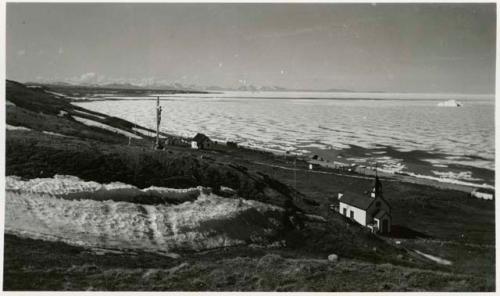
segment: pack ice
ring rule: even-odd
[[[89,247],[115,249],[131,249],[158,252],[185,251],[193,251],[251,243],[264,244],[272,242],[280,232],[284,214],[284,209],[256,201],[237,198],[224,198],[211,193],[207,188],[174,189],[161,187],[153,187],[142,189],[123,183],[102,184],[95,182],[87,182],[72,176],[57,176],[53,178],[41,178],[25,180],[15,176],[6,176],[5,232],[24,237],[54,241],[61,241],[69,244]],[[168,203],[150,204],[131,202],[141,195],[142,201],[149,197],[154,197],[164,200],[174,200],[179,203],[174,205]]]

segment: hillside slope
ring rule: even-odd
[[[6,117],[7,124],[14,126],[24,126],[39,131],[53,132],[65,135],[97,140],[110,143],[128,143],[130,137],[133,144],[144,145],[140,139],[150,139],[151,130],[134,124],[122,119],[110,116],[76,106],[72,104],[70,99],[54,94],[42,87],[30,88],[18,82],[7,80],[6,85],[7,116]]]
[[[311,198],[252,167],[231,160],[240,152],[203,152],[180,147],[169,147],[165,150],[151,150],[152,139],[132,129],[129,122],[73,106],[69,100],[50,93],[41,88],[32,89],[15,82],[7,81],[7,93],[6,176],[15,176],[20,183],[33,184],[58,175],[70,175],[80,178],[82,182],[94,182],[101,183],[122,182],[144,192],[150,187],[168,187],[168,190],[194,188],[199,186],[212,188],[214,194],[187,200],[181,204],[160,199],[144,202],[143,196],[126,200],[104,201],[87,192],[78,198],[59,201],[60,195],[47,197],[43,191],[20,191],[11,188],[7,197],[9,218],[5,227],[18,237],[9,236],[6,259],[6,289],[22,289],[23,279],[39,278],[43,259],[33,255],[41,249],[44,257],[55,259],[43,267],[56,273],[58,278],[67,271],[66,259],[79,261],[79,252],[46,238],[55,236],[51,229],[69,229],[66,233],[73,234],[75,229],[107,229],[88,240],[105,242],[96,246],[108,248],[107,241],[116,234],[104,222],[115,218],[109,217],[109,209],[129,209],[133,214],[122,220],[125,234],[131,233],[154,245],[156,240],[151,238],[151,226],[144,227],[153,216],[159,221],[175,212],[182,223],[165,224],[162,235],[172,233],[178,225],[191,227],[202,234],[190,240],[189,236],[181,237],[181,245],[201,246],[197,248],[163,248],[159,245],[146,251],[179,250],[183,259],[195,261],[196,269],[185,278],[193,278],[204,269],[221,263],[220,272],[234,273],[235,264],[240,261],[225,260],[228,246],[239,245],[238,254],[244,257],[258,247],[261,257],[266,257],[268,243],[277,242],[278,250],[296,258],[304,258],[304,263],[286,260],[271,271],[275,275],[297,265],[308,270],[317,266],[314,260],[322,259],[319,270],[301,278],[303,287],[310,289],[315,281],[307,276],[326,277],[333,267],[336,274],[372,264],[390,263],[399,266],[390,272],[410,272],[411,268],[434,270],[415,273],[415,280],[423,274],[437,280],[446,272],[447,285],[453,291],[454,280],[463,281],[470,290],[479,280],[475,277],[451,275],[451,267],[437,265],[407,249],[392,244],[382,238],[372,235],[358,225],[336,213],[320,211]],[[106,275],[94,275],[95,282],[82,272],[69,275],[72,279],[68,289],[90,288],[95,284],[98,289],[109,289],[100,281],[107,280]],[[353,261],[337,270],[324,260],[331,252]],[[223,259],[207,262],[200,253],[190,252],[222,247],[214,256]],[[250,289],[273,289],[283,284],[258,284],[247,282],[243,287]],[[144,254],[137,255],[137,250],[133,252],[124,251],[118,261],[124,263],[137,256],[147,258]],[[197,211],[206,215],[218,213],[216,218],[207,220],[191,216]],[[74,118],[86,118],[108,127],[90,126]],[[342,285],[330,285],[322,280],[321,289],[343,290]],[[64,213],[77,215],[81,225],[67,220]],[[248,271],[261,260],[245,259]],[[206,288],[217,289],[213,286],[218,277],[207,279]],[[225,245],[224,240],[217,237],[239,240],[236,244]],[[170,286],[175,289],[195,289],[191,282],[182,287]],[[386,289],[371,281],[365,288]],[[126,270],[123,272],[141,276],[148,272]],[[224,211],[214,211],[221,205],[228,206],[227,217]],[[116,231],[119,241],[125,242],[120,231]],[[260,204],[264,205],[261,212],[253,210]],[[96,263],[101,270],[112,272],[106,267]],[[266,271],[261,269],[259,277],[266,278]],[[139,138],[130,138],[125,132],[134,134]],[[188,220],[198,220],[196,225],[190,225]],[[85,241],[86,237],[82,236],[74,241]],[[32,270],[30,261],[39,266]],[[11,251],[22,245],[18,253]],[[134,221],[142,225],[135,229]],[[147,215],[148,209],[157,214]],[[51,214],[60,218],[50,220]],[[145,285],[156,285],[154,280]],[[249,205],[248,211],[239,211]],[[139,238],[133,249],[140,245]],[[224,284],[225,289],[235,286]],[[216,153],[224,157],[211,157]],[[124,285],[124,290],[134,285]],[[243,207],[238,209],[241,198]],[[249,229],[258,235],[253,237]],[[82,277],[89,282],[81,283]],[[113,132],[111,127],[122,132]],[[35,235],[43,232],[46,236]],[[321,217],[311,215],[321,213]],[[355,282],[351,279],[351,289]],[[412,284],[415,289],[421,286]]]
[[[95,181],[100,183],[121,182],[143,188],[154,186],[177,188],[190,188],[198,186],[210,187],[216,195],[228,196],[220,189],[226,187],[236,190],[234,196],[266,203],[283,208],[290,217],[287,223],[290,230],[297,229],[296,233],[290,237],[310,236],[310,242],[318,240],[317,231],[307,232],[305,227],[315,227],[321,233],[330,233],[331,242],[322,243],[325,252],[338,251],[352,256],[366,252],[368,245],[379,246],[385,244],[378,239],[366,234],[358,226],[346,227],[350,222],[337,215],[329,218],[327,222],[312,222],[304,212],[314,213],[314,207],[304,201],[304,195],[265,174],[228,162],[222,163],[195,153],[191,149],[151,150],[148,139],[141,139],[130,145],[125,137],[117,135],[109,137],[107,131],[74,122],[71,117],[76,113],[91,113],[82,108],[75,108],[68,100],[46,92],[42,89],[30,89],[21,84],[7,81],[7,99],[16,106],[8,106],[7,119],[8,124],[25,126],[33,129],[29,131],[20,130],[7,132],[6,154],[6,174],[30,179],[37,178],[50,178],[57,174],[72,175],[87,181]],[[42,133],[47,129],[51,132],[73,136],[64,137]],[[391,255],[393,248],[388,245],[383,252],[394,257],[397,252]],[[117,128],[123,127],[113,121],[108,124]],[[39,116],[48,116],[53,124],[47,125],[47,118]],[[20,120],[19,114],[24,112],[28,114]],[[66,116],[57,116],[62,111],[67,112]],[[294,238],[291,243],[302,240]],[[94,115],[105,117],[99,113]]]

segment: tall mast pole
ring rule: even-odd
[[[159,128],[161,120],[161,115],[162,109],[160,105],[159,96],[157,96],[156,117],[156,139],[155,148],[158,149],[160,148],[159,135]]]

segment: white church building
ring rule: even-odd
[[[374,233],[387,234],[391,232],[391,208],[388,202],[383,198],[382,185],[377,175],[375,179],[374,185],[369,195],[365,195],[357,193],[347,192],[343,194],[339,194],[339,213],[344,216],[349,218],[370,229]]]

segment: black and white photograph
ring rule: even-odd
[[[497,3],[279,2],[270,3],[116,2],[4,2],[4,121],[4,182],[2,250],[2,291],[339,292],[496,292],[495,181],[495,102],[497,50]]]

